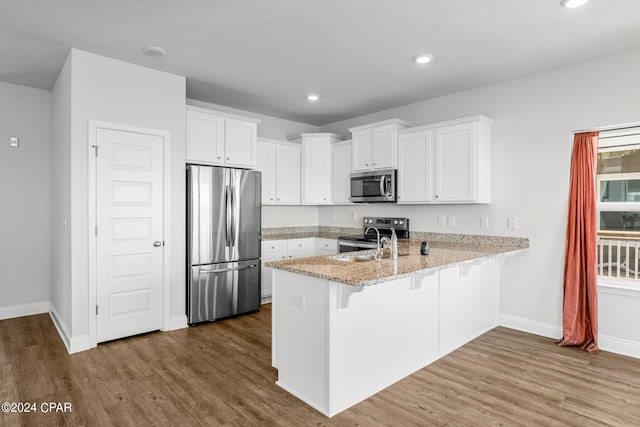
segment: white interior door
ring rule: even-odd
[[[98,129],[96,139],[98,150],[96,170],[96,222],[97,226],[96,249],[96,333],[97,343],[160,329],[162,325],[163,259],[163,140],[161,136],[118,130]]]

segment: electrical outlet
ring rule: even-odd
[[[483,229],[488,229],[489,227],[489,218],[487,217],[481,217],[480,220],[480,228]]]
[[[10,137],[10,147],[19,147],[19,138],[17,137]]]
[[[446,226],[446,217],[444,216],[438,216],[438,226],[442,227]]]
[[[516,230],[519,228],[519,224],[518,219],[517,217],[509,217],[508,220],[508,229],[511,230]]]

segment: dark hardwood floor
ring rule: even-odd
[[[69,356],[47,314],[0,321],[0,402],[34,402],[39,410],[35,413],[0,413],[0,426],[166,426],[540,426],[640,426],[640,360],[608,353],[590,354],[571,348],[559,348],[549,339],[504,328],[495,329],[440,360],[331,419],[325,417],[275,385],[277,373],[271,366],[270,305],[265,305],[259,313],[171,332],[150,334],[107,343],[85,352]],[[72,412],[42,413],[41,406],[45,402],[71,403]]]

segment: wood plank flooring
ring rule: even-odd
[[[69,356],[47,314],[0,321],[0,402],[35,402],[39,412],[26,414],[0,413],[0,426],[375,426],[640,426],[640,360],[608,353],[590,354],[571,348],[559,348],[549,339],[504,328],[497,328],[431,365],[330,419],[322,415],[275,385],[277,373],[271,366],[271,306],[265,304],[259,313],[172,332],[155,333],[107,343],[85,352]],[[44,402],[71,403],[72,413],[41,413],[40,406]]]

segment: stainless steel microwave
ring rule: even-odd
[[[396,169],[386,169],[382,170],[351,173],[351,186],[350,201],[358,203],[377,202],[396,202]]]

